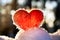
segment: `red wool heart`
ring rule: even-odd
[[[39,26],[41,23],[43,19],[43,13],[39,10],[32,10],[29,14],[27,11],[23,10],[20,10],[16,12],[13,17],[15,23],[21,28],[25,30],[29,30],[28,29],[36,27],[39,28]]]

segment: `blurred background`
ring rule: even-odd
[[[14,38],[16,34],[19,30],[17,29],[15,25],[14,26],[12,21],[12,17],[11,13],[12,15],[14,11],[20,8],[30,9],[33,8],[37,8],[42,10],[44,15],[44,22],[42,26],[44,28],[50,33],[54,33],[55,32],[59,29],[60,29],[60,0],[0,0],[0,35],[7,35],[5,36],[13,37]]]

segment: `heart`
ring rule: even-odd
[[[18,28],[22,28],[23,30],[27,30],[31,28],[36,28],[34,27],[39,28],[39,26],[41,23],[43,19],[43,13],[39,10],[33,10],[30,12],[25,11],[27,10],[19,10],[14,14],[13,18],[14,22],[20,27]]]

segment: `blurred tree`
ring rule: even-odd
[[[17,1],[18,0],[13,0],[11,4],[13,10],[16,10],[17,8],[17,4],[18,6]]]

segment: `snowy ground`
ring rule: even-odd
[[[58,32],[53,33],[49,33],[51,37],[52,40],[60,40],[60,29],[58,30],[56,31]],[[6,36],[0,35],[0,40],[14,40],[16,39]]]

